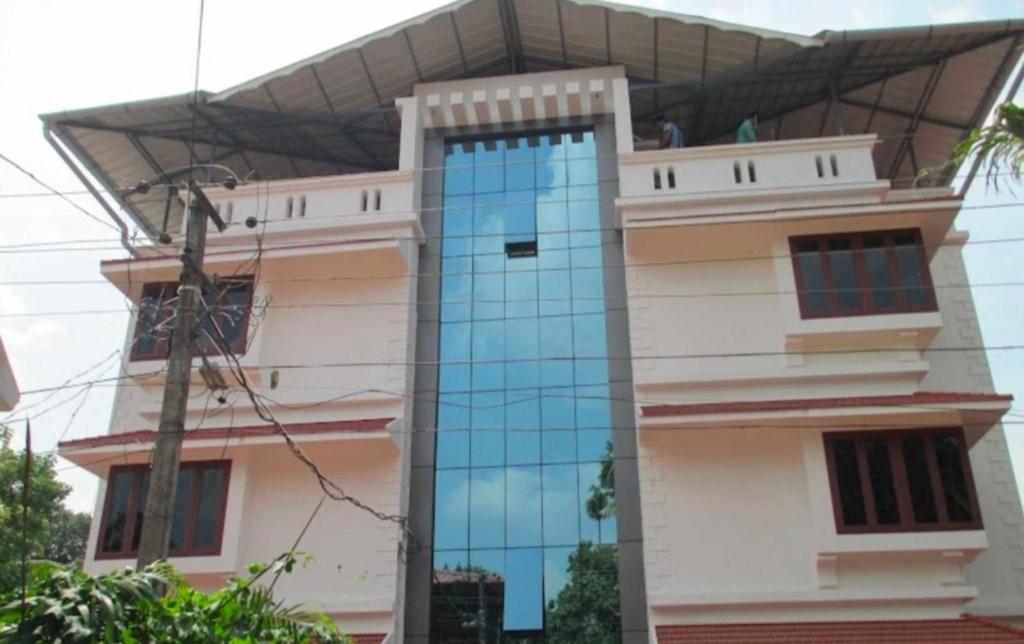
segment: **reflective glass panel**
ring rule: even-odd
[[[132,470],[117,472],[108,485],[113,489],[110,493],[107,511],[107,520],[101,541],[103,552],[117,552],[122,550],[126,526],[128,519],[128,506],[137,471]]]
[[[176,550],[186,547],[187,543],[186,531],[194,487],[195,473],[195,468],[183,468],[179,473],[174,504],[170,543],[170,550]]]
[[[797,243],[796,249],[801,281],[802,281],[801,296],[805,308],[808,313],[821,313],[827,311],[829,306],[825,279],[817,241],[803,241]]]
[[[936,523],[938,519],[923,438],[919,436],[912,436],[904,439],[902,443],[902,449],[904,461],[915,519],[917,523]]]
[[[861,294],[858,288],[857,278],[851,241],[847,239],[833,239],[827,241],[828,257],[836,300],[841,310],[846,311],[857,310],[861,305]]]
[[[865,441],[865,449],[870,480],[878,523],[883,524],[895,524],[900,522],[899,510],[889,453],[889,442],[885,439]]]
[[[934,441],[938,468],[945,498],[949,520],[953,522],[967,522],[973,519],[967,478],[963,467],[965,450],[961,437],[953,435],[936,436]]]
[[[835,466],[835,475],[837,479],[839,495],[843,518],[846,525],[866,525],[867,519],[855,444],[852,439],[832,439],[831,444]]]
[[[899,235],[894,238],[894,250],[897,268],[905,299],[908,306],[917,307],[925,307],[928,303],[930,290],[926,284],[923,254],[919,241],[915,235]]]
[[[892,308],[897,306],[897,302],[888,253],[883,237],[867,237],[863,239],[864,251],[864,259],[869,285],[870,294],[876,307],[880,309]]]
[[[617,528],[615,514],[603,242],[594,133],[580,131],[450,143],[446,146],[441,279],[434,525],[434,571],[431,642],[534,642],[560,628],[553,641],[618,641]],[[573,601],[588,625],[584,640],[565,634]],[[536,243],[536,255],[505,245]],[[600,612],[608,605],[616,608],[612,617]]]
[[[201,494],[198,503],[193,543],[193,547],[199,549],[206,549],[215,547],[219,533],[217,529],[220,523],[220,513],[226,481],[225,479],[226,471],[221,467],[206,468],[202,471]]]

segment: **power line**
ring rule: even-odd
[[[260,281],[271,283],[322,282],[382,280],[393,280],[413,278],[494,275],[504,275],[522,273],[543,273],[566,272],[577,269],[644,268],[668,266],[733,262],[746,262],[781,259],[792,260],[791,254],[752,256],[727,256],[692,259],[668,260],[614,264],[603,263],[599,266],[564,266],[508,269],[450,271],[411,273],[376,274],[316,277],[268,278]],[[922,244],[917,248],[935,249],[968,245],[982,245],[1024,242],[1024,237],[1009,237],[951,242],[944,241],[934,245]],[[10,280],[0,281],[0,285],[32,286],[57,285],[110,284],[105,280]],[[572,251],[599,248],[612,243],[552,249],[571,255]],[[0,314],[0,317],[31,317],[49,314],[48,313]],[[469,255],[448,256],[448,259],[471,259]],[[74,314],[73,310],[53,313],[59,315]],[[836,250],[824,254],[846,252]],[[504,256],[505,252],[497,252],[493,254]],[[261,254],[265,249],[258,245]],[[130,268],[132,259],[126,264]]]
[[[98,223],[116,232],[118,229],[110,223],[91,213],[80,205],[71,200],[67,195],[53,188],[24,167],[4,154],[0,153],[0,158],[28,177],[33,181],[47,190],[53,195],[59,197],[78,211]]]
[[[1010,344],[1008,345],[930,347],[926,349],[882,347],[851,349],[835,349],[808,351],[770,351],[720,352],[589,357],[561,356],[530,358],[512,358],[477,360],[378,361],[363,361],[341,362],[261,364],[261,369],[274,370],[329,369],[336,368],[396,367],[439,366],[462,366],[536,363],[540,364],[578,362],[585,364],[604,361],[626,361],[639,362],[669,360],[689,360],[749,357],[845,355],[924,353],[968,353],[1024,350],[1024,344]],[[131,380],[161,375],[164,369],[137,374],[115,376],[86,382],[33,389],[22,392],[24,396],[91,384],[95,385],[122,380]],[[523,389],[538,389],[540,385]],[[586,385],[565,385],[570,386],[590,386]]]
[[[34,244],[19,245],[15,244],[0,248],[0,254],[16,254],[33,253],[118,251],[121,247],[102,247],[98,246],[75,248],[60,247],[56,248],[47,248]],[[450,240],[455,241],[507,237],[506,232],[489,232],[485,233],[414,236],[393,235],[385,238],[389,240],[421,242],[433,240]],[[557,238],[586,233],[619,233],[622,229],[615,227],[594,227],[571,230],[567,228],[558,230],[538,230],[533,233],[539,238],[550,236]],[[326,246],[333,242],[351,242],[346,238],[319,237],[316,241],[289,243],[268,246],[264,250],[295,249]],[[244,251],[253,246],[252,239],[243,238],[235,240],[228,239],[218,242],[214,248],[221,252]],[[961,206],[958,210],[989,210],[1022,206],[1023,202],[1008,202],[1010,203],[969,205]],[[769,210],[741,211],[730,213],[712,213],[717,217],[761,215],[771,212],[789,212],[791,208]],[[135,248],[167,258],[174,257],[153,244]],[[338,217],[358,217],[365,220],[367,213],[356,213],[331,216],[298,221],[320,220]],[[771,222],[806,221],[806,217],[793,216],[789,217],[775,217]],[[736,222],[719,222],[702,222],[700,227],[723,226],[735,226]],[[607,199],[594,198],[575,200],[570,202],[562,201],[551,203],[579,203],[585,201],[606,201]],[[504,251],[489,253],[473,253],[474,258],[484,255],[504,255]],[[275,220],[261,219],[259,223],[286,223],[290,220]],[[672,224],[659,224],[645,229],[677,227]],[[857,205],[828,206],[832,208],[854,209]],[[518,204],[499,204],[491,207],[513,207]],[[601,243],[601,245],[618,245],[618,241]],[[136,259],[131,261],[143,262],[150,258]],[[561,250],[560,246],[548,250]],[[851,217],[860,215],[852,212]],[[229,227],[239,224],[229,223]],[[56,246],[62,242],[53,242]]]
[[[608,180],[603,182],[555,187],[551,190],[567,193],[565,198],[531,199],[515,202],[472,204],[454,206],[449,204],[433,207],[422,207],[414,211],[421,215],[463,211],[470,212],[476,206],[485,206],[489,209],[504,209],[528,206],[613,202],[624,197],[619,196],[607,197],[577,197],[569,198],[568,193],[595,187],[603,183],[615,184],[618,180]],[[265,212],[262,222],[276,224],[315,221],[321,222],[342,219],[357,219],[364,222],[368,217],[387,215],[410,214],[411,209],[384,209],[371,212],[358,211],[298,219],[268,219]],[[997,204],[989,204],[961,205],[958,210],[977,210],[1021,206],[1021,200]],[[747,216],[761,213],[797,210],[806,208],[796,208],[766,209],[725,213],[712,213],[716,216],[742,215]],[[681,194],[669,191],[653,195],[645,195],[643,199],[663,201],[679,199]],[[744,188],[744,194],[804,187],[792,185],[760,188]],[[737,192],[733,190],[718,190],[692,193],[692,196],[706,197],[710,195],[719,194],[733,196]],[[860,186],[869,187],[875,186],[877,182],[853,182],[842,184],[844,188]],[[505,232],[482,235],[445,235],[446,238],[461,238],[487,236],[503,236]],[[826,206],[833,209],[838,208],[851,209],[864,207],[863,203]],[[219,247],[250,243],[243,239],[234,244],[229,240],[218,243]],[[229,227],[237,227],[246,225],[241,221],[226,222]],[[905,205],[912,202],[895,202],[869,205]],[[441,238],[441,236],[416,237],[417,240]],[[156,248],[148,244],[137,248],[143,249]],[[827,208],[824,206],[810,206],[817,209]],[[526,190],[521,192],[540,192],[537,190]],[[616,228],[606,228],[605,230],[619,230]],[[98,248],[78,250],[101,250]]]
[[[562,157],[540,160],[522,160],[459,164],[446,164],[438,166],[425,166],[411,170],[408,172],[420,173],[477,168],[486,168],[528,165],[543,165],[569,160],[576,161],[610,159],[618,159],[622,155],[616,154],[590,155],[574,156],[570,158]],[[91,196],[91,191],[78,188],[57,191],[46,186],[47,192],[0,193],[0,199],[21,199],[60,196]],[[879,141],[913,138],[913,134],[875,134]],[[112,189],[98,188],[96,192],[110,194],[121,194],[132,189],[136,186],[124,186]],[[180,188],[184,183],[150,183],[148,188]],[[958,174],[950,177],[950,182],[967,177],[970,173]],[[1010,176],[1016,174],[1011,171],[1001,171],[992,176]],[[267,180],[268,182],[293,180],[297,177],[285,177]],[[221,185],[216,183],[201,184],[202,187]],[[686,148],[690,150],[714,146],[701,146]],[[792,139],[780,139],[772,142],[778,142]],[[904,180],[910,184],[916,180]],[[717,144],[717,146],[723,146],[728,144]],[[336,175],[321,175],[327,177]]]
[[[415,308],[420,306],[447,305],[485,305],[557,302],[563,303],[578,302],[598,302],[663,299],[712,299],[738,297],[763,297],[789,295],[860,293],[864,289],[852,287],[850,288],[760,291],[718,291],[675,293],[640,293],[625,295],[520,298],[488,299],[457,299],[402,301],[336,302],[296,302],[284,304],[265,303],[258,306],[261,310],[374,308],[383,307]],[[67,310],[0,314],[0,319],[60,316],[118,314],[127,312],[123,309]],[[989,288],[1013,288],[1024,287],[1024,281],[968,284],[940,284],[929,287],[935,290],[967,290]],[[472,317],[474,322],[505,320],[524,320],[537,319],[538,315],[503,315],[495,317]],[[218,312],[247,312],[250,307],[242,305],[222,305],[217,307]],[[924,287],[891,287],[892,292],[911,291],[916,293]],[[570,313],[543,315],[538,317],[564,317]],[[627,310],[622,306],[616,307],[608,306],[604,310]],[[552,271],[567,272],[572,269],[551,269]],[[451,320],[458,323],[464,320]],[[925,310],[916,312],[930,312]]]

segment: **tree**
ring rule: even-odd
[[[621,641],[618,569],[616,548],[611,545],[595,545],[584,541],[569,558],[569,581],[549,604],[547,614],[547,644],[564,644],[584,642],[591,644],[617,644]]]
[[[46,558],[47,548],[56,527],[63,519],[64,510],[62,503],[71,488],[57,480],[54,468],[55,456],[33,456],[28,504],[27,531],[22,531],[22,481],[24,476],[25,452],[15,452],[11,447],[12,431],[8,428],[0,426],[0,595],[20,586],[23,533],[28,535],[28,555],[30,559]],[[75,558],[80,558],[84,553],[84,549]]]
[[[90,514],[74,512],[62,507],[53,518],[51,533],[45,545],[42,556],[48,560],[63,564],[80,566],[84,557],[91,520]]]
[[[589,517],[598,521],[615,515],[615,494],[614,463],[612,453],[614,449],[610,440],[602,457],[598,481],[597,485],[591,485],[591,494],[586,503],[586,510]]]
[[[977,155],[986,166],[986,183],[992,185],[998,190],[1000,176],[1005,174],[1019,182],[1024,168],[1024,107],[1007,102],[997,108],[995,121],[990,125],[972,131],[966,139],[956,146],[952,158],[939,171],[960,166],[971,156]],[[936,173],[937,169],[923,169],[917,179]]]

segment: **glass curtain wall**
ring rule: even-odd
[[[619,642],[620,637],[609,375],[596,150],[593,131],[452,141],[446,143],[442,250],[440,354],[437,423],[431,640],[437,642]]]

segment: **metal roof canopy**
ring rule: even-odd
[[[41,116],[46,126],[148,234],[179,229],[184,204],[160,191],[123,197],[116,190],[144,179],[177,180],[191,163],[221,163],[243,176],[253,174],[265,180],[391,169],[397,166],[399,120],[393,99],[411,94],[415,83],[594,66],[623,65],[630,80],[633,116],[638,133],[653,132],[652,116],[665,112],[683,127],[689,145],[727,141],[746,113],[759,112],[764,133],[782,139],[874,132],[882,138],[875,155],[878,174],[904,186],[923,168],[941,166],[964,135],[983,122],[1019,58],[1024,37],[1024,20],[824,33],[808,37],[593,0],[459,0],[448,5],[216,94],[202,91],[196,103],[190,94]],[[934,183],[949,184],[953,173],[947,170]]]

